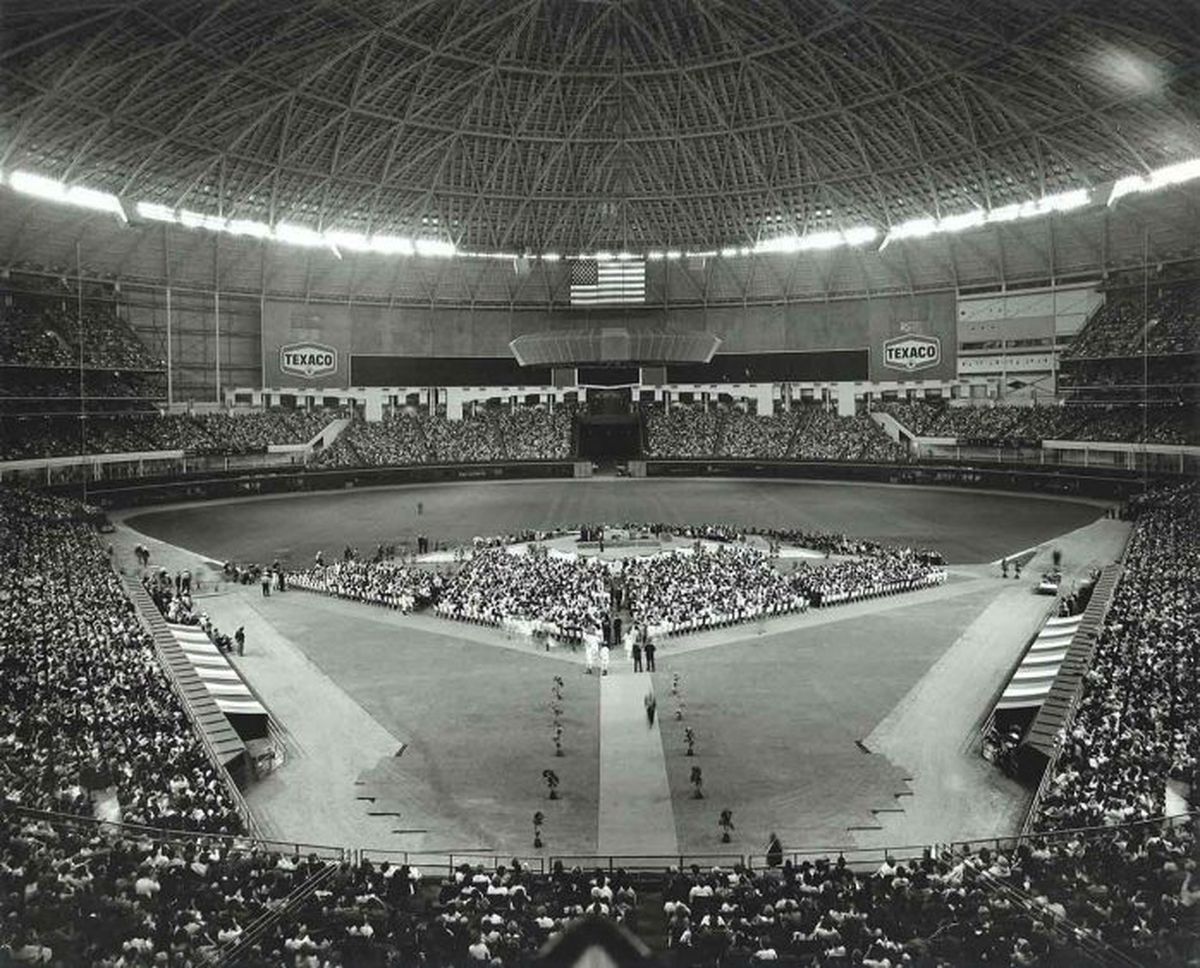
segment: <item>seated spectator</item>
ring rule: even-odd
[[[1200,769],[1200,694],[1194,686],[1200,669],[1200,635],[1195,618],[1200,609],[1200,487],[1190,484],[1156,490],[1135,504],[1136,524],[1126,552],[1123,572],[1094,651],[1074,720],[1066,733],[1054,778],[1040,804],[1038,829],[1070,828],[1120,823],[1163,815],[1167,780],[1175,779],[1195,790]]]
[[[89,815],[94,791],[111,787],[125,821],[197,831],[239,832],[240,823],[223,782],[210,763],[157,659],[151,642],[77,504],[48,497],[0,489],[0,546],[4,552],[0,576],[0,750],[6,803]]]
[[[295,588],[321,592],[337,597],[379,605],[406,613],[428,605],[437,599],[443,584],[443,578],[434,572],[389,561],[360,561],[349,559],[300,571],[289,572],[287,576],[288,585]]]

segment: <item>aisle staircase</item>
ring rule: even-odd
[[[729,423],[729,416],[728,411],[722,408],[717,411],[717,423],[713,433],[711,451],[712,456],[716,457],[720,457],[723,451]]]

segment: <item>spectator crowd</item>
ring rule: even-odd
[[[570,639],[578,639],[599,634],[610,600],[606,571],[600,559],[557,555],[538,545],[530,545],[519,554],[504,548],[481,548],[445,583],[435,607],[435,613],[446,618],[492,625],[519,623]]]
[[[731,624],[808,609],[809,599],[771,564],[764,552],[736,543],[719,543],[712,550],[698,542],[693,548],[648,557],[624,559],[620,564],[620,572],[629,595],[630,609],[636,623],[646,625],[651,634],[670,634]]]
[[[109,304],[89,300],[84,303],[82,318],[78,314],[74,294],[61,289],[56,298],[42,297],[0,310],[0,365],[57,368],[103,368],[117,370],[160,370],[165,368],[165,361],[155,359],[133,329]]]
[[[647,456],[663,458],[692,458],[892,462],[907,460],[907,449],[888,438],[882,429],[867,415],[844,417],[818,406],[799,406],[787,413],[756,416],[735,407],[723,406],[711,409],[678,405],[666,411],[656,407],[643,407]]]
[[[4,431],[0,451],[0,459],[8,460],[69,455],[183,450],[188,455],[230,455],[264,453],[271,444],[306,444],[330,422],[334,415],[321,411],[275,408],[264,410],[184,414],[90,412],[83,420],[77,415],[7,416],[0,419]]]
[[[391,560],[360,560],[348,557],[330,564],[317,563],[309,569],[289,572],[286,579],[289,586],[351,600],[377,605],[406,613],[428,605],[437,599],[444,580],[436,572]]]
[[[724,526],[625,525],[620,532],[676,535],[692,540],[692,545],[647,556],[607,559],[564,553],[537,543],[546,533],[515,536],[531,543],[511,548],[498,539],[477,538],[472,556],[441,576],[425,566],[380,559],[361,561],[345,555],[344,560],[289,573],[288,584],[295,587],[407,611],[432,605],[435,614],[451,619],[546,633],[572,641],[594,636],[615,619],[613,585],[623,588],[634,625],[645,626],[651,635],[667,635],[731,624],[924,587],[946,579],[936,554],[816,534],[811,538],[841,552],[853,550],[858,556],[803,563],[786,572],[774,556],[779,547],[771,543],[751,545],[740,530]],[[581,541],[595,541],[613,529],[593,524],[580,528]]]
[[[1200,487],[1193,482],[1152,492],[1133,506],[1136,519],[1121,577],[1095,649],[1074,720],[1064,737],[1055,775],[1041,803],[1038,824],[1043,829],[1067,828],[1138,820],[1163,815],[1168,779],[1178,782],[1182,789],[1200,790],[1200,624]]]
[[[1115,286],[1106,291],[1104,303],[1064,350],[1064,358],[1107,358],[1195,354],[1200,353],[1200,288],[1200,267],[1192,265],[1190,279],[1151,281],[1148,294],[1140,280],[1129,280],[1133,284]]]
[[[355,420],[320,457],[322,463],[333,466],[405,465],[435,463],[472,463],[517,460],[566,460],[572,454],[574,408],[560,405],[552,411],[540,406],[502,408],[484,407],[458,421],[410,409],[402,409],[377,422]]]
[[[889,402],[880,407],[915,436],[956,438],[964,444],[973,443],[988,446],[1038,446],[1042,440],[1135,441],[1145,438],[1146,442],[1164,444],[1194,444],[1200,442],[1200,429],[1195,408],[1179,404],[1145,407],[1129,403],[1032,406],[1004,405],[951,407],[939,402]]]
[[[1140,965],[1187,966],[1197,957],[1198,851],[1193,822],[1159,823],[1168,778],[1195,787],[1200,726],[1195,688],[1200,544],[1198,488],[1189,484],[1155,491],[1135,504],[1136,524],[1121,580],[1034,835],[975,850],[965,846],[864,870],[839,858],[793,859],[774,841],[762,869],[680,869],[636,883],[624,873],[563,869],[536,875],[515,862],[489,870],[467,867],[434,877],[407,866],[306,856],[246,840],[222,782],[212,771],[90,524],[89,510],[57,498],[0,490],[0,757],[4,794],[0,812],[0,960],[20,964],[98,965],[107,968],[200,964],[236,950],[241,963],[254,966],[528,965],[539,948],[585,914],[619,921],[637,933],[659,923],[673,963],[698,966],[746,965],[766,961],[808,966],[1062,965],[1080,961],[1080,946],[1110,945]],[[600,612],[610,600],[602,568],[572,559],[483,547],[465,566],[464,602],[480,615],[489,597],[510,596],[513,609],[538,615],[540,587]],[[656,561],[754,570],[756,551],[737,541]],[[162,580],[148,583],[161,607],[191,617],[186,577]],[[882,570],[857,576],[867,582],[920,562],[923,556],[888,551],[866,557]],[[96,823],[91,819],[99,796],[115,798],[122,821],[159,830]],[[836,559],[805,573],[839,568]],[[632,571],[624,586],[637,598]]]
[[[1187,965],[1197,954],[1194,909],[1200,898],[1194,829],[1188,824],[1165,828],[1157,824],[1061,838],[1035,837],[975,852],[964,850],[902,862],[888,859],[872,871],[854,870],[840,858],[784,862],[780,871],[750,874],[740,870],[692,870],[670,876],[663,892],[669,946],[680,964],[697,966],[746,965],[768,962],[809,966],[922,966],[963,965],[1050,966],[1088,963],[1078,945],[1090,942],[1090,952],[1110,944],[1142,966]],[[1081,938],[1071,932],[1076,924],[1091,933]]]
[[[91,814],[96,791],[107,791],[126,822],[203,831],[235,831],[241,828],[231,802],[158,663],[151,641],[78,506],[64,500],[0,489],[0,730],[0,769],[5,803],[83,815]]]

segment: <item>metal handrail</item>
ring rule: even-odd
[[[29,820],[67,827],[78,827],[109,832],[116,836],[153,839],[184,844],[206,843],[237,850],[258,850],[290,854],[294,856],[315,855],[326,860],[346,861],[349,853],[345,847],[263,839],[248,833],[224,833],[188,830],[183,828],[155,827],[133,823],[31,808],[0,800],[0,814],[8,814]]]
[[[246,829],[257,837],[260,833],[260,827],[232,776],[205,732],[199,726],[198,716],[190,699],[180,685],[175,670],[164,654],[150,617],[146,613],[144,605],[135,600],[130,583],[146,592],[134,579],[118,574],[118,578],[126,588],[126,596],[132,604],[142,626],[150,636],[159,668],[164,671],[172,690],[185,710],[194,735],[199,739],[213,768],[221,779],[234,805],[235,810]],[[165,620],[155,607],[155,614],[165,624]]]
[[[1066,735],[1073,725],[1083,692],[1081,687],[1073,695],[1061,728],[1055,739],[1054,749],[1045,766],[1037,788],[1031,800],[1022,823],[1021,834],[1027,835],[1033,832],[1046,793],[1056,777],[1058,764],[1064,748]],[[1097,597],[1099,578],[1094,588],[1082,621],[1071,639],[1074,644],[1075,636],[1091,634],[1084,630],[1087,612],[1095,605],[1098,613],[1094,635],[1097,639],[1102,634],[1107,615],[1124,576],[1124,562],[1130,541],[1127,536],[1116,562],[1111,567],[1115,568],[1111,588],[1102,598]],[[1089,652],[1085,673],[1090,670],[1095,651],[1094,645]]]
[[[1103,966],[1116,966],[1120,968],[1142,968],[1138,962],[1101,938],[1095,932],[1076,923],[1065,916],[1050,912],[1031,895],[1009,884],[1002,882],[988,871],[976,870],[977,879],[994,892],[1002,895],[1031,914],[1041,917],[1052,915],[1050,927],[1061,939],[1079,949],[1084,954]]]
[[[1104,824],[1026,832],[1005,836],[1001,836],[952,841],[945,845],[951,849],[972,850],[988,846],[997,849],[1007,849],[1029,842],[1063,840],[1080,837],[1102,836],[1106,834],[1143,827],[1166,825],[1172,827],[1200,819],[1200,810],[1122,822],[1118,824]]]
[[[266,910],[256,919],[226,948],[217,950],[213,962],[215,968],[236,963],[251,947],[259,942],[269,930],[300,904],[312,895],[338,871],[338,864],[326,864],[318,872],[296,887],[278,907]]]

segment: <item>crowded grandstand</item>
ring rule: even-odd
[[[11,4],[0,17],[0,814],[0,966],[335,968],[591,965],[925,968],[1200,967],[1200,85],[1200,22],[1174,0],[992,3],[985,14],[953,0],[533,3],[467,0],[428,5],[200,2],[168,5]]]

